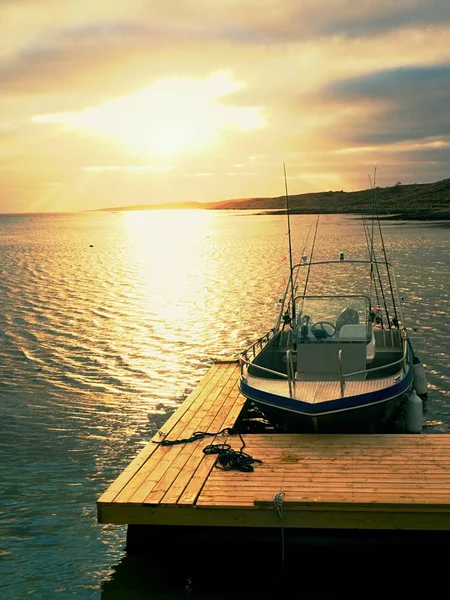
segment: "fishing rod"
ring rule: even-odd
[[[292,299],[292,320],[295,322],[296,315],[294,297],[293,265],[291,237],[290,219],[289,200],[286,171],[285,163],[283,163],[285,186],[286,209],[288,228],[289,251],[290,269],[291,295]]]
[[[315,245],[317,234],[318,226],[320,215],[317,216],[315,229],[314,236],[312,243],[311,253],[306,276],[302,298],[301,312],[303,311],[304,303],[308,282],[311,269],[311,265],[313,257]],[[292,297],[293,307],[295,304],[294,296]],[[310,227],[311,229],[312,223]],[[309,232],[308,235],[309,238]]]
[[[286,313],[289,314],[291,303],[291,301],[295,311],[294,302],[294,295],[297,290],[298,284],[297,284],[300,272],[301,271],[296,264],[297,270],[296,268],[295,280],[292,288],[291,284],[291,300],[287,306]],[[313,223],[310,223],[307,236],[302,250],[301,256],[306,258],[305,254]]]
[[[373,264],[374,248],[373,243],[374,245],[374,230],[375,208],[375,192],[374,185],[369,174],[368,176],[371,188],[373,192],[372,197],[372,223],[371,221],[372,228],[370,237],[371,241],[369,256],[371,263],[371,273],[373,270]],[[376,175],[376,166],[375,168],[374,175],[374,180]]]
[[[291,300],[289,300],[283,317],[285,324],[291,322],[291,318],[289,313],[291,305]],[[292,291],[292,284],[290,287],[290,281],[288,281],[282,299],[280,299],[280,302],[284,308],[287,296],[288,298],[289,286]],[[307,247],[313,223],[310,223],[307,236],[303,248],[302,253],[302,257],[305,256],[306,247]],[[297,281],[299,276],[299,272],[298,265],[294,265],[293,268],[297,267],[295,279],[294,284],[294,294],[297,289]],[[276,329],[278,329],[281,322],[281,315],[277,323]],[[293,303],[293,297],[292,300]]]
[[[365,216],[363,214],[362,218],[363,222],[363,228],[365,236],[367,248],[370,260],[371,256],[371,241],[369,229]],[[371,286],[373,282],[374,289],[378,305],[380,304],[379,300],[378,289],[376,283],[375,277],[373,275],[373,269],[371,263],[370,283],[369,288],[369,295],[371,295]],[[380,277],[379,272],[377,267],[379,281],[380,285],[380,289],[382,289]]]
[[[317,217],[314,235],[313,241],[312,243],[311,254],[310,258],[307,272],[305,282],[303,294],[303,298],[305,297],[307,286],[311,268],[311,264],[313,257],[316,239],[320,215],[317,216]]]
[[[306,258],[305,253],[312,227],[313,223],[311,221],[307,236],[302,251],[301,256]],[[295,282],[296,283],[298,279],[299,273],[299,269],[297,269],[296,277]]]
[[[373,192],[372,223],[371,246],[371,274],[373,277],[373,260],[375,256],[374,251],[374,223],[376,218],[378,223],[380,236],[384,253],[386,271],[390,288],[395,317],[395,322],[398,323],[397,312],[395,302],[395,297],[393,291],[388,263],[382,234],[378,211],[376,208],[376,168],[375,166],[373,185],[369,174],[369,179]],[[389,329],[391,329],[391,321],[381,280],[378,268],[378,262],[375,258],[375,262],[378,273],[381,291],[383,298],[387,322]]]
[[[397,327],[399,322],[398,317],[397,309],[391,276],[389,264],[387,259],[387,255],[384,242],[384,237],[382,231],[381,225],[378,212],[377,213],[377,218],[380,237],[387,275],[391,295],[394,314],[393,324]],[[391,328],[390,321],[389,323],[389,328]]]
[[[388,314],[388,310],[379,268],[372,242],[370,238],[370,233],[368,224],[366,222],[365,217],[363,217],[363,226],[365,234],[367,247],[369,252],[369,258],[372,254],[375,259],[375,265],[377,273],[379,286],[383,301],[386,313]],[[376,284],[376,280],[373,271],[373,264],[371,261],[371,266],[370,283],[374,282],[373,283],[377,304],[379,306],[381,305],[379,295],[378,288]],[[382,318],[380,322],[382,330],[384,328],[384,324]],[[369,295],[370,293],[370,287],[369,289]]]

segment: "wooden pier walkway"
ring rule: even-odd
[[[216,466],[217,455],[204,453],[202,449],[211,444],[228,443],[237,452],[242,446],[240,435],[218,435],[172,445],[160,445],[161,440],[188,440],[196,431],[215,433],[234,426],[246,401],[237,388],[239,368],[236,362],[214,364],[197,387],[171,416],[162,428],[97,501],[99,523],[139,525],[216,527],[279,528],[281,518],[285,528],[441,531],[450,531],[450,436],[443,434],[376,434],[368,435],[243,433],[244,452],[259,461],[252,472],[222,470]]]

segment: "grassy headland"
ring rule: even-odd
[[[374,209],[374,193],[376,200],[376,211],[378,215],[393,218],[421,220],[450,220],[450,178],[433,183],[403,185],[399,183],[390,187],[377,187],[375,191],[371,189],[350,192],[334,191],[289,195],[290,214],[359,214],[372,214]],[[284,195],[276,197],[243,198],[210,203],[191,202],[183,203],[137,205],[111,209],[107,210],[136,210],[190,208],[217,210],[240,210],[247,209],[265,211],[286,211],[286,199]]]
[[[379,187],[375,189],[376,207],[377,214],[391,217],[396,216],[403,219],[450,219],[450,178],[435,183],[403,185],[399,184],[391,187]],[[315,214],[358,213],[369,214],[373,213],[374,189],[348,192],[336,191],[289,195],[289,204],[290,212],[294,214]],[[255,209],[267,210],[272,209],[285,210],[286,202],[285,196],[271,198],[255,198],[216,203],[214,208]]]

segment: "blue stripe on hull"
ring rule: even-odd
[[[316,416],[329,415],[338,412],[349,412],[392,400],[400,397],[407,392],[412,385],[413,381],[413,374],[412,369],[409,369],[405,377],[398,383],[386,388],[365,394],[341,398],[316,404],[307,403],[301,400],[284,397],[253,388],[242,380],[239,383],[239,389],[243,395],[259,404],[263,404],[272,408],[299,414],[306,416]]]

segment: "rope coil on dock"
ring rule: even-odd
[[[160,441],[154,440],[154,443],[164,446],[168,446],[193,442],[208,436],[216,436],[224,434],[233,435],[239,435],[242,445],[238,451],[232,449],[230,444],[209,444],[202,450],[206,454],[218,454],[215,466],[223,470],[236,470],[244,472],[251,472],[254,470],[253,463],[262,463],[262,461],[242,452],[245,447],[245,442],[240,433],[231,428],[226,428],[218,432],[213,433],[196,431],[191,437],[172,440],[164,439]]]

